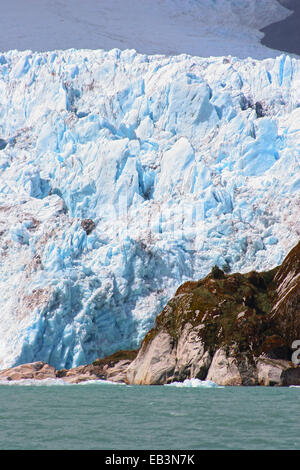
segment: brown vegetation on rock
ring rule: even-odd
[[[188,281],[181,286],[157,318],[154,328],[146,335],[137,357],[128,368],[127,379],[128,383],[161,383],[198,376],[190,370],[200,370],[196,368],[204,358],[207,369],[205,374],[206,378],[222,385],[283,385],[297,380],[300,368],[291,362],[292,349],[291,344],[296,339],[300,339],[300,242],[284,260],[281,266],[266,272],[258,272],[226,274],[217,267],[213,268],[210,274],[200,281]],[[190,333],[194,333],[193,345],[199,352],[193,359],[191,353],[185,352],[185,364],[189,364],[188,368],[182,367],[179,375],[175,365],[182,359],[182,353],[178,355],[178,346],[186,333],[187,324]],[[198,378],[204,378],[201,373]]]

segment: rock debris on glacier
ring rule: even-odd
[[[1,330],[0,367],[7,367],[25,362],[44,361],[58,368],[79,366],[120,349],[135,348],[152,325],[157,314],[183,281],[204,277],[215,264],[227,272],[269,269],[278,264],[299,238],[299,225],[300,62],[287,56],[261,61],[224,57],[203,59],[184,55],[174,57],[138,55],[134,50],[114,51],[75,50],[38,53],[11,51],[0,56],[0,256]]]

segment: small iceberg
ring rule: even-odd
[[[166,386],[184,387],[195,388],[224,388],[209,380],[202,380],[195,378],[191,378],[193,379],[186,379],[182,382],[173,382],[169,384],[166,384]]]

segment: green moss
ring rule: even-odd
[[[144,346],[152,340],[159,331],[166,330],[177,343],[185,324],[189,323],[193,327],[199,327],[199,338],[204,342],[205,348],[212,353],[221,346],[230,347],[235,346],[237,351],[242,352],[251,351],[258,354],[262,352],[265,334],[275,334],[275,329],[272,324],[270,314],[275,294],[274,277],[278,269],[263,273],[251,272],[244,275],[237,273],[229,275],[215,267],[210,274],[201,280],[188,282],[179,287],[174,297],[168,303],[156,320],[155,327],[145,336]]]

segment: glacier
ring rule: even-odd
[[[202,58],[184,54],[173,56],[140,54],[133,50],[70,50],[38,53],[15,50],[0,54],[0,335],[0,368],[9,367],[28,362],[44,361],[58,368],[70,368],[87,363],[121,349],[136,348],[166,302],[184,281],[204,277],[215,264],[227,272],[270,269],[278,264],[299,239],[300,178],[299,174],[300,130],[300,61],[287,55],[262,60],[240,59],[231,56]]]

